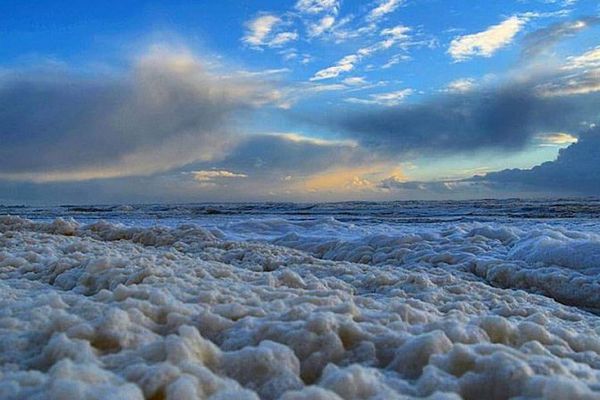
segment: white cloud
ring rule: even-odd
[[[340,19],[334,26],[331,30],[332,35],[335,39],[337,43],[343,42],[353,38],[362,37],[370,34],[377,30],[376,24],[372,23],[354,29],[347,26],[353,21],[354,17],[353,16],[349,16]]]
[[[312,81],[333,78],[338,76],[344,72],[348,72],[354,69],[355,64],[359,59],[358,55],[353,54],[346,56],[340,60],[333,66],[323,69],[317,72],[310,80]]]
[[[563,7],[568,7],[574,5],[579,1],[577,0],[542,0],[543,3],[550,4],[557,4]]]
[[[226,179],[231,178],[247,178],[247,175],[239,173],[235,173],[227,170],[200,170],[187,172],[184,174],[191,174],[196,181],[201,182],[209,182],[224,178]]]
[[[352,86],[360,86],[368,84],[364,77],[351,77],[344,79],[342,82],[347,85]]]
[[[273,37],[273,38],[268,44],[269,47],[278,47],[288,42],[293,41],[298,39],[298,34],[295,32],[282,32],[277,34]]]
[[[296,2],[295,8],[302,13],[311,14],[325,13],[336,14],[339,10],[339,0],[300,0]]]
[[[408,34],[412,29],[408,27],[403,25],[399,25],[394,27],[381,30],[381,35],[387,38],[381,42],[377,45],[382,49],[387,49],[400,42],[405,42],[410,39],[410,35]]]
[[[583,69],[600,68],[600,46],[586,52],[579,56],[573,56],[567,58],[567,62],[563,68],[567,70],[579,69]]]
[[[497,51],[511,43],[514,38],[527,22],[527,17],[512,16],[499,24],[488,27],[486,30],[478,33],[455,37],[451,42],[448,52],[455,61],[464,61],[475,56],[490,57]]]
[[[449,83],[446,87],[445,91],[453,93],[464,93],[469,91],[473,89],[476,85],[475,79],[469,78],[461,78],[453,81]]]
[[[320,36],[327,31],[331,29],[335,22],[335,18],[329,15],[322,18],[316,23],[309,24],[308,29],[308,33],[309,37],[316,37]]]
[[[279,47],[286,43],[297,39],[299,35],[295,32],[276,32],[276,28],[284,23],[280,17],[270,14],[263,14],[246,23],[246,32],[242,39],[243,42],[253,47],[259,48],[262,47]]]
[[[413,89],[408,88],[402,90],[391,92],[375,94],[371,94],[368,99],[352,98],[345,99],[347,102],[359,104],[373,104],[387,106],[394,106],[399,104],[403,102],[405,98],[409,96],[414,93]]]
[[[348,86],[338,83],[331,84],[312,84],[303,89],[304,92],[309,94],[325,92],[345,90],[348,89]]]
[[[407,61],[411,60],[411,57],[405,54],[397,54],[393,56],[380,68],[385,69],[386,69],[390,68],[395,65],[401,63],[399,62]]]
[[[279,17],[269,14],[265,14],[254,19],[250,21],[246,24],[247,28],[247,32],[243,39],[245,43],[255,46],[260,46],[264,44],[267,37],[271,32],[275,26],[282,21]]]
[[[319,146],[341,146],[356,147],[359,145],[353,140],[348,139],[346,140],[340,140],[326,139],[311,137],[296,133],[285,132],[281,133],[275,133],[271,134],[295,143],[307,143]]]
[[[267,69],[263,70],[255,71],[240,70],[236,72],[236,75],[243,77],[258,77],[275,76],[291,72],[291,70],[287,68],[276,68],[274,69]]]
[[[406,43],[410,40],[410,35],[407,34],[411,31],[411,28],[401,25],[385,29],[380,32],[380,36],[384,37],[384,39],[369,46],[361,48],[354,54],[346,56],[340,60],[335,65],[326,68],[319,71],[310,79],[311,81],[334,78],[345,72],[348,72],[354,69],[356,63],[366,57],[368,57],[377,52],[388,49],[396,45]]]
[[[383,17],[383,16],[392,12],[396,9],[402,4],[402,0],[380,0],[378,6],[371,10],[367,16],[367,20],[371,21],[375,21]]]

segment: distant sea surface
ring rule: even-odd
[[[529,225],[543,224],[564,226],[574,229],[600,231],[600,198],[564,199],[491,199],[464,201],[410,201],[374,202],[289,203],[213,203],[117,205],[4,206],[0,205],[0,215],[16,215],[36,221],[50,221],[56,218],[72,218],[82,223],[91,223],[101,220],[132,226],[146,227],[156,225],[172,227],[183,224],[198,224],[205,227],[217,228],[237,239],[271,237],[288,232],[276,221],[289,223],[289,229],[311,230],[317,233],[331,224],[337,234],[379,232],[400,229],[406,230],[422,225],[433,227],[463,222],[474,222],[502,224]],[[256,222],[256,230],[248,229],[251,222]],[[237,229],[241,222],[245,229]]]

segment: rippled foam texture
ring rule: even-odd
[[[17,217],[0,217],[0,399],[306,399],[374,399],[417,398],[444,399],[595,399],[600,397],[600,319],[588,311],[600,308],[597,274],[600,263],[600,240],[597,235],[550,228],[526,229],[477,224],[466,224],[395,235],[376,235],[353,240],[320,240],[289,234],[270,242],[228,241],[216,232],[189,225],[175,228],[131,228],[104,222],[83,226],[70,219],[41,224]]]

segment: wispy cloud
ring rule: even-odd
[[[351,86],[358,86],[367,85],[368,83],[365,79],[364,77],[349,77],[341,81],[345,84]]]
[[[549,97],[579,95],[600,92],[600,46],[587,51],[580,55],[568,57],[557,76],[553,76],[542,83],[536,89],[540,95]]]
[[[246,24],[247,28],[247,32],[243,39],[245,43],[255,46],[259,46],[264,44],[267,37],[271,32],[276,25],[282,21],[279,17],[270,14],[266,14],[258,17],[250,21]]]
[[[367,16],[367,21],[373,22],[378,20],[387,14],[391,13],[397,9],[403,2],[403,0],[379,0],[378,5],[369,12]]]
[[[334,78],[343,73],[348,72],[353,70],[356,64],[366,57],[373,55],[374,53],[389,49],[396,45],[401,45],[409,42],[411,28],[403,25],[399,25],[394,27],[381,30],[380,35],[382,39],[369,46],[358,49],[356,53],[344,57],[334,65],[318,71],[310,80],[313,81]]]
[[[303,13],[310,14],[328,13],[332,14],[336,14],[339,10],[340,0],[299,0],[295,5],[295,9]]]
[[[383,65],[380,67],[383,69],[387,69],[404,61],[408,61],[412,59],[411,58],[410,56],[406,54],[395,54]]]
[[[476,81],[472,78],[459,78],[449,83],[444,90],[445,91],[453,93],[462,93],[467,92],[474,89],[476,85]]]
[[[524,57],[529,58],[538,56],[541,53],[553,48],[555,44],[567,38],[572,37],[578,33],[590,27],[600,23],[600,17],[586,17],[573,20],[556,23],[544,28],[536,30],[527,34],[523,40],[523,48],[522,53]]]
[[[195,170],[197,171],[183,172],[183,174],[188,174],[192,175],[194,180],[201,183],[205,186],[216,186],[220,182],[224,180],[235,178],[247,178],[248,175],[240,173],[236,173],[226,170]]]
[[[269,47],[280,47],[287,43],[298,39],[298,34],[293,31],[277,31],[277,28],[283,24],[283,20],[278,16],[271,14],[262,14],[246,23],[246,32],[242,39],[243,42],[254,48]]]
[[[453,59],[458,62],[467,60],[475,56],[490,57],[500,49],[510,44],[514,38],[523,28],[528,19],[520,16],[512,16],[498,24],[489,27],[484,31],[478,33],[465,35],[456,37],[451,41],[448,52]]]
[[[320,36],[326,32],[331,29],[335,22],[335,17],[329,15],[321,18],[318,22],[314,23],[310,23],[308,26],[308,37],[316,37]]]
[[[545,133],[537,135],[535,139],[540,146],[563,146],[578,142],[578,138],[569,133],[561,132],[555,132],[553,133]]]
[[[353,97],[351,98],[347,98],[345,101],[352,103],[363,104],[371,104],[387,106],[395,106],[401,104],[406,98],[414,93],[413,89],[409,88],[391,92],[374,94],[369,95],[369,98],[365,99],[357,98]]]
[[[333,78],[338,76],[344,72],[348,72],[354,69],[355,63],[359,61],[360,57],[356,54],[352,54],[344,57],[340,60],[334,65],[330,67],[320,70],[309,80],[313,81],[326,79]]]
[[[568,57],[566,65],[565,64],[564,69],[568,70],[583,69],[587,69],[600,68],[600,46],[597,47],[586,52],[581,55]]]

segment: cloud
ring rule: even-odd
[[[557,4],[561,6],[562,7],[568,7],[573,5],[577,3],[579,1],[577,0],[539,0],[543,3],[550,4]]]
[[[404,181],[395,177],[391,177],[383,180],[378,183],[378,187],[384,190],[396,192],[403,192],[403,194],[413,194],[408,198],[442,198],[446,199],[453,198],[489,197],[494,195],[493,191],[484,185],[474,182],[458,180],[454,181]]]
[[[334,78],[343,73],[352,71],[357,63],[363,59],[383,50],[389,49],[396,45],[402,46],[405,45],[407,46],[410,39],[409,33],[412,29],[403,25],[399,25],[394,27],[381,30],[380,35],[383,39],[369,46],[361,48],[354,54],[345,56],[334,65],[318,71],[310,80],[314,81]]]
[[[492,186],[498,190],[522,190],[537,191],[545,193],[559,193],[589,195],[600,195],[600,132],[600,128],[593,128],[579,135],[577,142],[561,150],[556,160],[544,163],[531,169],[512,169],[489,173],[483,176],[471,178],[467,181]]]
[[[47,181],[35,183],[18,181],[0,181],[0,202],[5,203],[33,202],[43,198],[43,203],[74,203],[172,202],[223,201],[289,199],[297,200],[314,198],[324,191],[332,198],[340,198],[335,188],[325,188],[318,185],[327,176],[337,176],[339,185],[347,196],[354,189],[362,193],[365,187],[359,187],[360,178],[370,180],[372,170],[390,171],[385,166],[373,167],[385,161],[360,148],[354,141],[316,138],[288,132],[283,133],[241,135],[236,137],[223,155],[217,159],[199,160],[176,169],[157,173],[147,176],[128,176],[70,182],[66,181]],[[344,170],[355,171],[351,177]],[[315,192],[307,193],[308,186]]]
[[[586,17],[575,20],[560,22],[538,30],[529,33],[523,38],[522,49],[523,58],[527,59],[535,57],[551,48],[559,42],[567,38],[572,37],[576,34],[592,26],[597,25],[600,21],[600,17]]]
[[[292,105],[302,100],[306,100],[310,97],[317,96],[325,93],[340,92],[348,93],[362,91],[374,88],[387,86],[388,82],[384,81],[371,82],[362,77],[349,77],[337,82],[325,83],[319,81],[315,82],[303,82],[285,87],[280,89],[281,98],[276,104],[281,108],[291,108]],[[288,107],[282,107],[283,104]]]
[[[219,75],[209,72],[201,61],[186,51],[157,46],[136,61],[130,70],[122,74],[106,76],[83,75],[65,70],[36,69],[6,72],[0,78],[0,178],[33,181],[83,180],[133,175],[148,175],[167,170],[198,160],[213,160],[222,157],[233,138],[234,121],[242,114],[276,99],[277,95],[269,86],[254,78]]]
[[[332,131],[343,133],[375,152],[393,154],[397,157],[408,156],[416,154],[439,155],[486,150],[512,152],[521,150],[531,143],[533,137],[541,132],[569,132],[579,130],[582,122],[597,120],[600,106],[600,92],[579,96],[558,96],[548,97],[539,95],[536,87],[554,77],[541,77],[528,81],[518,80],[492,86],[482,86],[466,92],[445,92],[416,103],[401,104],[383,109],[372,108],[348,112],[344,110],[337,113],[315,117],[317,122],[326,126]]]
[[[239,171],[250,176],[259,177],[272,182],[273,176],[304,175],[315,173],[333,166],[340,166],[363,162],[370,158],[358,148],[355,142],[350,140],[328,140],[308,137],[292,133],[278,133],[276,134],[254,134],[241,137],[237,143],[221,161],[212,164],[215,168]]]
[[[264,44],[265,40],[269,35],[275,26],[282,21],[279,17],[270,14],[266,14],[257,17],[246,24],[247,28],[247,32],[243,39],[244,42],[254,46],[259,46]]]
[[[582,95],[600,92],[600,46],[583,53],[578,56],[572,56],[568,58],[555,77],[547,82],[540,84],[536,89],[540,95],[548,97]]]
[[[404,101],[406,97],[410,96],[414,91],[409,88],[404,89],[392,92],[383,93],[371,94],[368,99],[353,98],[355,97],[346,99],[347,102],[359,104],[374,104],[386,106],[395,106],[400,104]]]
[[[541,139],[557,145],[571,144],[567,147],[560,150],[558,156],[555,160],[546,162],[529,169],[510,169],[494,172],[490,172],[464,179],[437,181],[408,181],[391,177],[385,179],[379,182],[380,187],[388,190],[420,193],[419,197],[458,197],[521,196],[576,195],[593,196],[600,195],[600,129],[595,127],[587,131],[579,134],[577,140],[571,134],[561,133],[544,135]]]
[[[247,178],[247,175],[239,173],[235,173],[230,171],[224,170],[200,170],[198,171],[190,171],[189,174],[191,174],[196,181],[203,182],[212,181],[216,180],[220,178]]]
[[[309,24],[308,29],[308,33],[309,37],[316,37],[320,36],[330,29],[331,29],[335,22],[335,18],[332,16],[325,16],[316,23]]]
[[[347,77],[349,78],[345,78],[342,82],[347,85],[352,86],[363,86],[368,84],[364,77]]]
[[[566,70],[589,69],[593,69],[600,68],[600,46],[590,50],[579,56],[572,56],[567,59],[567,62],[563,68]]]
[[[254,48],[269,47],[280,47],[285,44],[298,39],[298,33],[289,31],[278,32],[275,30],[283,24],[283,20],[278,16],[271,14],[262,14],[246,23],[246,32],[242,39],[243,42]]]
[[[295,8],[302,13],[311,14],[328,13],[336,15],[339,10],[340,0],[300,0],[295,4]]]
[[[226,186],[225,181],[234,178],[240,179],[241,178],[247,178],[248,176],[244,174],[231,172],[226,170],[199,170],[195,171],[186,171],[181,173],[184,175],[191,175],[198,186],[205,189],[209,189],[216,188],[221,185]]]
[[[579,139],[571,134],[563,132],[556,132],[554,133],[546,133],[540,134],[535,137],[540,146],[563,146],[569,144],[576,143]]]
[[[379,4],[369,12],[367,16],[367,20],[372,22],[378,20],[384,16],[394,11],[402,4],[403,0],[379,0]]]
[[[268,193],[284,196],[292,195],[305,197],[308,193],[340,190],[346,193],[354,189],[361,191],[365,186],[358,188],[358,181],[365,178],[359,171],[366,173],[372,171],[372,165],[381,163],[382,159],[373,156],[359,147],[352,140],[337,140],[308,137],[297,133],[250,134],[242,138],[223,160],[216,162],[205,162],[198,165],[203,170],[224,170],[246,175],[245,179],[228,180],[228,191],[236,191],[246,198],[251,195],[257,196]],[[325,181],[332,182],[332,187],[326,187]],[[213,185],[213,190],[218,190],[219,186]]]
[[[452,93],[462,93],[467,92],[474,89],[476,85],[476,81],[471,78],[462,78],[449,82],[444,90]]]
[[[405,54],[395,54],[380,68],[385,69],[386,69],[390,68],[395,65],[399,64],[400,62],[407,61],[411,60],[411,57]]]
[[[489,27],[484,31],[478,33],[459,36],[452,40],[449,47],[448,52],[453,59],[458,62],[467,60],[475,56],[490,57],[497,51],[511,43],[516,35],[521,31],[527,21],[527,17],[516,16],[512,16],[500,23]]]
[[[359,61],[359,56],[355,54],[344,56],[341,60],[340,60],[334,65],[330,67],[320,70],[309,80],[313,81],[333,78],[338,76],[344,72],[348,72],[354,69],[355,63]]]

